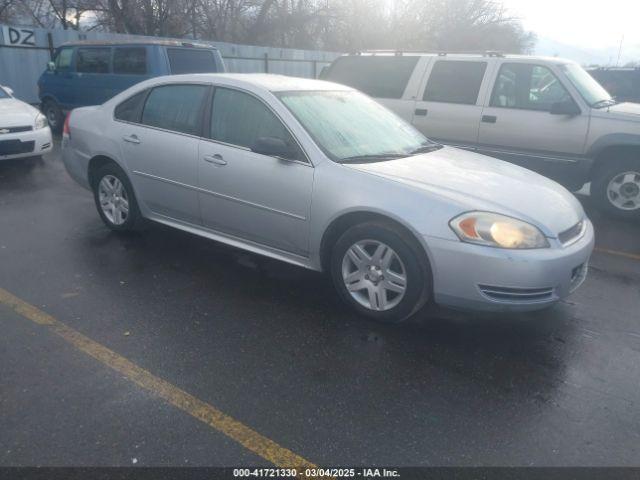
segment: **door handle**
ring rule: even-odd
[[[206,155],[202,158],[209,163],[216,164],[214,165],[222,166],[227,165],[227,161],[219,154],[216,154],[212,155]]]
[[[494,125],[497,121],[497,116],[491,115],[483,115],[482,118],[482,122],[487,123],[494,123]]]
[[[140,144],[141,143],[137,135],[133,134],[129,136],[124,136],[122,137],[125,142],[136,144]]]
[[[427,116],[428,112],[428,110],[426,109],[415,109],[415,110],[414,114],[417,116]]]

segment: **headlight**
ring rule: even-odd
[[[42,114],[38,113],[35,120],[35,129],[38,130],[44,128],[48,126],[48,122],[46,117]]]
[[[486,212],[468,212],[451,220],[450,225],[461,241],[494,247],[509,249],[529,249],[546,248],[550,246],[546,238],[538,228],[525,222],[503,215]]]

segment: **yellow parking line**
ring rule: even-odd
[[[597,252],[628,258],[634,260],[640,261],[640,256],[639,254],[635,254],[608,249],[596,247],[595,250]]]
[[[0,288],[0,303],[6,305],[25,318],[47,328],[61,337],[70,344],[121,374],[134,383],[217,430],[259,456],[281,468],[315,468],[315,465],[224,413],[216,408],[158,377],[102,345],[94,341],[42,311]]]

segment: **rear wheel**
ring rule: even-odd
[[[335,287],[343,300],[359,313],[379,321],[394,323],[403,321],[418,311],[428,299],[431,290],[430,275],[420,255],[402,233],[383,223],[372,222],[354,226],[347,230],[338,240],[333,249],[331,263],[331,274]]]
[[[54,133],[61,133],[63,127],[64,121],[64,116],[62,110],[58,104],[53,100],[46,100],[42,106],[42,111],[46,117],[48,121],[49,125],[51,129]]]
[[[602,164],[595,173],[592,185],[592,194],[602,210],[619,217],[626,218],[640,218],[640,157],[627,156],[613,161]]]
[[[95,203],[99,214],[104,223],[111,229],[115,231],[129,231],[136,230],[141,221],[141,217],[131,184],[123,170],[117,164],[111,163],[100,168],[94,178],[93,187]]]

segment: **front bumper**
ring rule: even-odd
[[[51,151],[53,147],[52,135],[49,126],[41,129],[15,133],[0,134],[0,161],[12,159],[32,157],[42,155]]]
[[[435,302],[444,306],[477,311],[531,311],[546,308],[566,297],[578,288],[586,277],[588,262],[594,246],[594,231],[591,222],[586,219],[587,225],[583,235],[577,242],[565,247],[556,242],[551,248],[530,250],[508,250],[469,244],[454,240],[425,237],[432,263]]]

